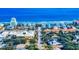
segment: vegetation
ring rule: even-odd
[[[57,41],[63,45],[64,46],[60,49],[65,50],[79,50],[79,39],[76,38],[75,35],[79,35],[79,31],[71,32],[66,32],[61,30],[57,33],[53,32],[49,31],[51,32],[43,32],[44,29],[43,28],[41,34],[42,32],[41,40],[43,41],[41,43],[44,51],[45,49],[49,50],[52,50],[53,48],[52,49],[52,44],[48,44],[49,39],[50,40],[54,40],[55,35],[57,40]],[[25,49],[32,50],[39,50],[37,44],[38,44],[37,41],[38,40],[37,37],[38,36],[37,33],[38,33],[36,30],[35,34],[35,37],[31,38],[33,39],[29,39],[24,37],[16,37],[16,35],[7,35],[7,37],[3,39],[3,43],[7,44],[6,45],[4,48],[0,48],[3,49],[6,50],[4,49],[9,50],[14,50],[16,45],[21,44],[26,44],[26,45]],[[27,25],[28,27],[27,26],[28,31],[31,30],[35,30],[39,27],[43,26],[41,24],[37,24],[36,23],[35,28],[31,28],[33,27]],[[77,24],[66,24],[66,26],[72,26],[72,25],[76,27],[78,29],[79,29],[79,25]],[[22,25],[20,24],[19,24],[16,26],[20,27],[24,27],[23,23]],[[9,25],[11,24],[5,24],[4,27],[8,26]],[[17,25],[13,23],[12,23],[12,25]],[[26,33],[27,32],[22,33],[25,35]],[[76,42],[73,42],[74,39]],[[46,24],[47,28],[48,28],[48,27]],[[30,44],[27,44],[28,43]]]

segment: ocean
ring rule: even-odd
[[[67,21],[78,20],[79,18],[79,8],[0,8],[0,22],[10,22],[11,18],[14,17],[16,18],[18,22],[35,22],[48,21]]]

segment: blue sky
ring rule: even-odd
[[[10,21],[11,17],[16,17],[17,19],[17,21],[35,21],[33,22],[37,21],[35,22],[40,21],[53,21],[66,20],[71,20],[78,19],[79,17],[79,8],[0,8],[0,22],[3,22]]]

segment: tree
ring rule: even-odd
[[[14,49],[13,44],[13,42],[7,42],[7,45],[5,49],[8,50],[13,50]]]

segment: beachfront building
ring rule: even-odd
[[[13,17],[12,19],[11,17],[10,26],[12,27],[16,27],[17,26],[17,22],[15,17]]]

